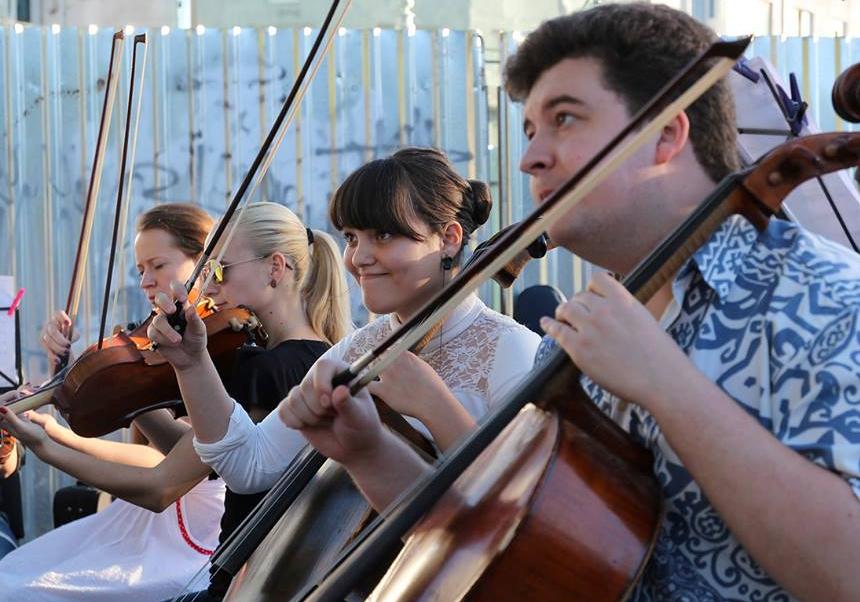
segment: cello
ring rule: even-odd
[[[413,531],[404,549],[372,595],[373,600],[425,599],[437,595],[444,599],[521,599],[527,595],[543,600],[621,600],[630,592],[614,569],[614,557],[603,553],[603,546],[618,542],[612,524],[589,522],[594,512],[582,491],[593,468],[581,458],[590,448],[582,443],[593,434],[589,413],[595,406],[570,377],[578,374],[563,352],[558,351],[517,396],[539,401],[540,406],[527,406],[489,447],[476,459]],[[766,227],[769,216],[779,210],[782,199],[797,185],[817,175],[856,165],[860,156],[860,135],[820,134],[793,141],[776,149],[756,167],[725,181],[694,214],[624,281],[642,302],[682,265],[723,220],[735,212],[743,215],[759,229]],[[533,488],[516,501],[522,503],[522,513],[500,526],[478,517],[499,516],[511,502],[501,496],[513,475],[520,478],[528,470],[503,457],[506,446],[523,446],[538,437],[549,437],[558,448],[556,454],[546,454],[538,470]],[[516,530],[516,537],[503,545],[486,540],[503,529]],[[482,474],[486,495],[475,501],[476,475]],[[514,585],[504,577],[515,571],[530,577]],[[498,479],[488,488],[487,473]],[[584,541],[593,547],[583,558]],[[427,549],[433,550],[433,559],[427,560]]]
[[[607,534],[624,535],[623,512],[608,515],[618,520],[596,523],[614,485],[603,481],[623,478],[617,469],[627,458],[606,458],[610,474],[600,475],[595,457],[613,446],[614,423],[606,425],[587,395],[578,392],[579,373],[560,350],[545,364],[470,437],[389,514],[385,526],[375,533],[308,598],[315,600],[338,600],[349,594],[357,580],[430,509],[434,510],[413,530],[400,557],[373,595],[373,599],[569,599],[608,600],[623,599],[636,577],[636,564],[624,564],[628,551],[619,546],[625,539],[610,539]],[[719,186],[687,221],[624,281],[642,302],[668,279],[728,215],[739,212],[761,229],[789,191],[809,177],[856,165],[860,156],[860,134],[826,134],[793,141],[775,150],[752,169],[732,175]],[[608,532],[591,527],[610,526]],[[537,404],[520,411],[529,401]]]
[[[369,506],[342,467],[335,462],[329,461],[312,449],[306,449],[303,456],[294,461],[294,465],[272,489],[254,513],[257,517],[249,517],[249,530],[255,520],[268,535],[257,544],[252,535],[240,535],[212,557],[212,565],[235,576],[225,600],[277,600],[288,599],[300,591],[305,583],[315,578],[356,535],[371,515]],[[406,438],[417,449],[424,449],[426,458],[432,459],[435,450],[424,439],[406,423],[406,429],[397,426],[395,419],[402,421],[402,417],[375,398],[382,421]],[[501,283],[509,283],[526,260],[521,257],[493,278]],[[542,256],[546,251],[546,237],[541,237],[524,255]],[[302,483],[301,473],[306,470],[318,472],[299,494],[298,483]],[[432,329],[411,351],[417,355],[436,334]],[[492,239],[481,245],[471,257],[471,262],[494,243]],[[249,550],[256,548],[250,556],[242,551],[243,546]],[[248,561],[240,568],[242,557],[248,557]]]
[[[333,385],[348,384],[353,392],[367,383],[413,338],[421,335],[423,325],[431,322],[526,248],[552,223],[592,190],[643,143],[725,74],[747,46],[748,40],[714,44],[668,83],[622,130],[575,175],[548,197],[531,215],[511,229],[496,245],[416,314],[404,327],[337,377]],[[583,557],[574,563],[586,573],[591,572],[595,579],[608,576],[607,589],[626,591],[644,565],[656,536],[661,508],[660,489],[651,472],[650,454],[636,445],[619,427],[603,416],[593,404],[582,405],[579,417],[581,454],[576,455],[589,466],[588,486],[582,497],[594,502],[587,509],[591,524],[615,527],[610,531],[619,538],[602,559]],[[365,536],[321,584],[301,596],[316,600],[342,600],[397,545],[404,534],[519,411],[526,402],[509,397],[493,408],[454,452],[438,464],[433,479],[422,480],[387,513],[382,527]],[[552,432],[543,437],[539,423],[533,421],[526,429],[532,439],[510,440],[500,453],[519,468],[536,468],[557,449]],[[510,521],[522,517],[524,506],[518,503],[518,494],[532,489],[540,479],[540,469],[515,480],[512,489],[504,492],[505,507],[487,517],[500,528],[484,541],[492,545],[504,545],[513,532]],[[489,493],[495,474],[482,473],[480,490]],[[569,386],[571,378],[556,379],[557,393]],[[431,552],[424,557],[429,563],[445,554],[441,547],[438,554]],[[468,521],[459,524],[468,532]],[[571,431],[555,429],[555,434]]]

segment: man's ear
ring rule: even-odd
[[[460,251],[463,239],[463,228],[459,222],[453,221],[446,225],[441,234],[443,246],[442,251],[444,256],[453,257]]]
[[[669,162],[676,156],[682,152],[685,147],[689,142],[689,132],[690,124],[686,113],[682,111],[661,130],[656,146],[654,159],[656,164],[664,164]]]

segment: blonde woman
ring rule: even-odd
[[[235,372],[226,383],[226,388],[249,415],[261,420],[300,381],[314,362],[351,328],[345,279],[336,242],[324,232],[309,230],[287,207],[274,203],[256,203],[246,208],[232,241],[219,264],[213,261],[206,268],[214,273],[208,293],[233,306],[243,305],[256,313],[269,337],[265,347],[248,347],[241,351]],[[56,445],[39,426],[13,416],[1,421],[42,459],[83,480],[117,496],[157,512],[161,512],[212,470],[200,461],[192,446],[192,432],[186,433],[160,463],[153,467],[132,467],[108,462]],[[219,540],[224,541],[256,504],[263,495],[241,495],[227,490]],[[223,595],[230,581],[216,579],[209,587],[214,598]],[[177,594],[184,584],[175,589],[161,594],[161,599]]]

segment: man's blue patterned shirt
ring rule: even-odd
[[[728,219],[680,271],[673,284],[674,314],[663,319],[669,333],[702,372],[726,392],[779,441],[820,466],[844,478],[859,499],[860,495],[860,256],[786,221],[772,220],[766,230],[760,233],[742,217]],[[654,418],[636,405],[624,403],[584,378],[582,383],[600,408],[654,453],[654,469],[663,491],[667,511],[654,553],[632,599],[638,602],[785,601],[794,600],[762,571],[739,544],[667,442]],[[547,338],[536,355],[538,363],[553,346]]]

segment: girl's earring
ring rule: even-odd
[[[272,278],[269,283],[269,286],[272,288],[276,288],[278,283],[277,282],[274,278]]]
[[[441,261],[442,269],[445,271],[449,271],[452,269],[453,265],[453,258],[448,256],[444,256]]]

